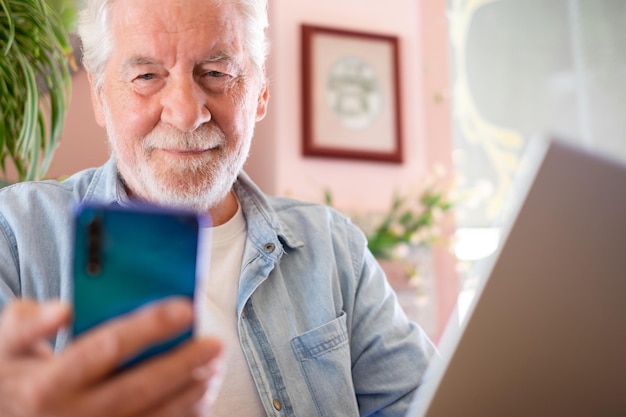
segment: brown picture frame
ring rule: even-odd
[[[301,28],[302,56],[302,140],[304,156],[339,158],[398,163],[403,162],[401,122],[401,109],[398,40],[396,36],[348,30],[303,24]]]

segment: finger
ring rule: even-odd
[[[192,417],[206,415],[199,412],[198,405],[202,399],[206,388],[205,384],[195,382],[180,392],[163,402],[158,404],[150,410],[142,414],[142,416],[149,417],[169,417],[173,416],[182,417],[187,416]]]
[[[82,335],[67,347],[60,357],[57,363],[59,375],[68,388],[87,385],[108,375],[118,367],[121,363],[152,345],[169,339],[187,330],[191,325],[193,314],[191,302],[180,298],[174,298],[169,300],[149,305],[126,315],[118,317]]]
[[[193,377],[192,383],[184,387],[181,391],[169,396],[150,410],[142,414],[144,417],[168,417],[172,416],[183,417],[198,417],[210,415],[210,407],[206,406],[204,400],[207,396],[207,392],[211,391],[210,387],[214,385],[213,379],[199,380]]]
[[[16,300],[7,306],[0,317],[0,354],[14,355],[28,353],[42,353],[43,344],[63,326],[69,323],[71,315],[69,306],[58,301],[50,301],[39,304],[29,300]]]
[[[48,340],[44,340],[42,339],[32,345],[28,351],[25,351],[25,353],[33,357],[42,358],[51,358],[54,354],[54,350],[52,346]]]
[[[189,407],[201,399],[208,385],[212,384],[215,371],[198,372],[198,369],[214,368],[214,364],[221,361],[222,343],[214,338],[188,341],[172,351],[150,359],[110,378],[96,388],[89,397],[82,401],[80,409],[94,417],[94,410],[100,410],[107,416],[111,415],[120,416],[153,415],[163,408],[177,411],[165,415],[184,415]]]

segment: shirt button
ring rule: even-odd
[[[268,242],[270,243],[266,243],[264,247],[264,251],[267,253],[272,253],[275,249],[276,247],[274,243]]]
[[[278,411],[281,411],[282,409],[282,405],[279,399],[275,399],[273,400],[273,404],[274,408]]]

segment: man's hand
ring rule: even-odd
[[[38,304],[32,301],[18,300],[7,306],[0,316],[0,416],[11,417],[61,416],[65,417],[196,416],[197,405],[207,390],[219,382],[218,371],[222,344],[216,339],[197,339],[183,344],[170,352],[154,357],[123,372],[113,373],[119,364],[156,342],[165,340],[189,327],[192,321],[193,310],[190,302],[174,299],[143,308],[126,316],[115,319],[79,337],[58,355],[54,354],[47,340],[60,328],[70,323],[71,313],[69,306],[56,302]]]

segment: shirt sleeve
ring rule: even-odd
[[[362,416],[372,415],[381,416],[405,416],[411,402],[418,388],[423,383],[423,376],[433,356],[437,354],[435,347],[421,327],[409,320],[398,303],[395,293],[389,284],[380,266],[366,246],[362,254],[361,268],[357,270],[358,275],[352,314],[351,347],[353,377],[357,399]]]
[[[12,300],[20,295],[20,285],[17,257],[17,250],[13,233],[4,216],[0,212],[0,311]]]

